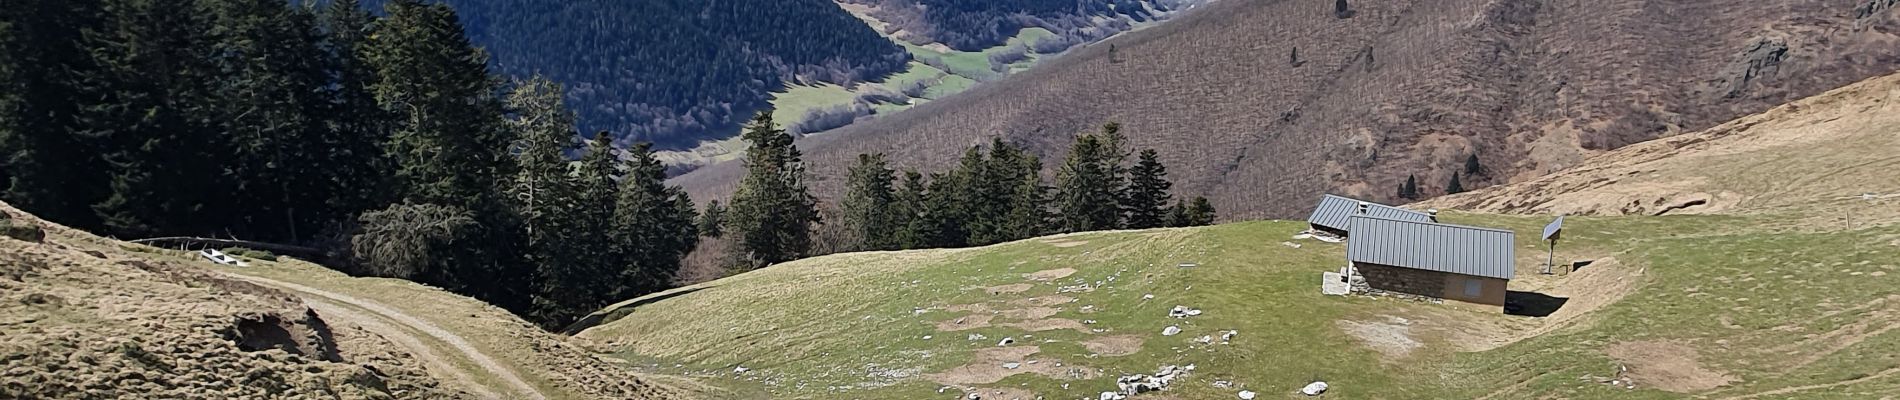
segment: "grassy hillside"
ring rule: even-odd
[[[1242,389],[1284,397],[1313,379],[1327,380],[1338,398],[1613,399],[1672,398],[1874,399],[1900,396],[1900,212],[1900,159],[1891,154],[1900,129],[1890,105],[1900,92],[1900,75],[1873,79],[1695,133],[1606,152],[1562,174],[1419,204],[1444,209],[1447,222],[1505,228],[1518,232],[1517,277],[1509,286],[1528,315],[1506,315],[1476,307],[1318,294],[1320,275],[1344,265],[1342,245],[1293,238],[1303,224],[1273,220],[1197,228],[1065,235],[972,249],[847,254],[808,259],[625,302],[598,313],[602,323],[579,334],[604,350],[654,372],[699,377],[752,395],[791,398],[917,398],[968,391],[990,398],[1079,398],[1115,389],[1115,378],[1174,365],[1197,366],[1159,397],[1229,399]],[[1535,236],[1554,212],[1573,213],[1554,259],[1566,266],[1555,275],[1540,275],[1546,248]],[[1177,305],[1205,311],[1181,320],[1167,315]],[[1168,325],[1182,328],[1180,335],[1162,335]]]
[[[1545,218],[1455,214],[1454,222],[1513,228],[1520,233],[1520,276],[1511,289],[1568,298],[1549,318],[1509,316],[1467,307],[1318,294],[1319,275],[1342,264],[1340,245],[1288,239],[1303,227],[1294,222],[1255,222],[1200,229],[1102,233],[1041,239],[977,249],[841,255],[801,261],[630,302],[611,312],[619,318],[580,335],[629,360],[647,362],[660,372],[712,377],[781,397],[921,398],[942,388],[1071,399],[1114,390],[1116,376],[1153,372],[1163,365],[1197,365],[1197,369],[1167,391],[1183,398],[1229,398],[1242,388],[1271,395],[1292,392],[1312,379],[1325,379],[1340,398],[1506,398],[1673,398],[1689,392],[1723,397],[1816,385],[1834,385],[1785,394],[1791,399],[1900,392],[1900,334],[1888,332],[1900,322],[1900,280],[1900,226],[1819,233],[1793,233],[1773,219],[1715,216],[1574,218],[1559,260],[1597,260],[1577,273],[1553,277],[1535,275],[1543,255],[1533,233]],[[1618,365],[1630,367],[1635,390],[1599,383],[1618,377]],[[1175,320],[1166,315],[1176,304],[1205,310],[1198,316]],[[1230,345],[1219,343],[1225,330],[1238,330]],[[1178,336],[1160,334],[1170,324],[1184,329]],[[1062,275],[1074,274],[1042,282],[1030,274]],[[1201,335],[1213,335],[1215,344],[1196,344]],[[1091,289],[1065,292],[1062,287],[1085,284]],[[1018,343],[998,348],[1004,336]]]
[[[1390,199],[1407,176],[1416,175],[1427,195],[1439,195],[1466,158],[1476,153],[1489,173],[1462,179],[1469,188],[1522,180],[1574,166],[1599,153],[1633,143],[1700,129],[1893,70],[1900,59],[1899,10],[1877,7],[1863,14],[1855,4],[1829,1],[1688,3],[1622,0],[1586,2],[1460,0],[1356,2],[1352,18],[1336,19],[1329,4],[1301,1],[1217,1],[1159,26],[1079,48],[1024,72],[912,110],[810,138],[802,144],[817,176],[840,177],[858,153],[887,152],[900,166],[931,170],[953,164],[963,148],[996,135],[1031,148],[1046,160],[1061,160],[1072,135],[1117,120],[1136,146],[1157,148],[1183,195],[1206,195],[1231,218],[1293,217],[1324,191]],[[738,177],[736,164],[707,167],[677,179],[700,199],[724,197]],[[818,183],[817,194],[828,199],[842,192],[839,178]]]

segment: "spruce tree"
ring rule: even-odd
[[[366,58],[371,49],[369,38],[375,29],[376,17],[362,8],[357,0],[334,0],[319,14],[319,24],[324,34],[321,44],[327,71],[333,79],[326,93],[330,100],[318,116],[327,129],[325,165],[329,208],[336,213],[347,217],[392,201],[389,176],[391,169],[380,146],[388,139],[390,122],[385,111],[380,108],[371,87],[376,80],[374,69]]]
[[[1044,223],[1036,216],[1042,212],[1034,208],[1042,207],[1047,201],[1043,197],[1039,173],[1042,168],[1039,159],[1016,146],[995,138],[991,142],[987,156],[980,161],[979,171],[965,174],[970,177],[969,187],[963,190],[971,197],[962,204],[967,207],[965,220],[969,227],[969,239],[967,245],[986,245],[1027,238],[1035,235],[1023,236],[1028,232],[1039,232]],[[1016,218],[1031,218],[1025,221]]]
[[[1167,212],[1168,216],[1167,227],[1185,227],[1192,226],[1188,213],[1188,207],[1185,199],[1177,199],[1173,205],[1169,207]]]
[[[1212,225],[1216,219],[1216,211],[1209,201],[1203,197],[1196,197],[1186,206],[1186,226],[1203,226]]]
[[[846,185],[846,194],[840,205],[842,209],[842,221],[852,242],[844,246],[848,250],[895,250],[901,246],[895,233],[899,230],[893,213],[895,200],[894,183],[895,177],[883,154],[859,154],[858,164],[849,169]]]
[[[926,238],[930,236],[930,229],[927,228],[929,211],[927,202],[928,194],[924,176],[913,170],[906,170],[901,186],[895,190],[893,213],[894,217],[893,224],[898,227],[895,235],[899,248],[906,249],[923,248],[927,246]]]
[[[921,234],[922,248],[949,248],[964,247],[968,245],[967,221],[963,218],[968,215],[966,202],[968,185],[965,184],[965,174],[954,172],[930,174],[924,197],[924,212],[920,218],[921,228],[917,231]]]
[[[551,322],[569,321],[585,311],[591,293],[579,288],[590,275],[586,265],[576,262],[573,256],[579,219],[576,214],[574,180],[569,176],[565,152],[570,149],[575,135],[574,118],[565,107],[560,86],[539,76],[521,84],[507,99],[507,107],[515,115],[507,124],[519,138],[512,151],[516,156],[515,174],[506,187],[509,199],[520,221],[523,261],[536,269],[533,298],[535,320]]]
[[[680,262],[699,242],[695,222],[698,217],[690,199],[682,189],[665,186],[665,166],[654,158],[650,143],[639,143],[629,150],[622,169],[625,174],[620,183],[613,224],[615,246],[623,252],[618,263],[618,272],[622,282],[609,298],[628,298],[668,288],[678,270]]]
[[[372,88],[383,108],[393,115],[394,131],[385,146],[395,166],[394,175],[403,199],[409,202],[472,205],[490,197],[492,180],[503,171],[507,141],[499,128],[500,107],[493,94],[495,85],[487,72],[487,55],[470,46],[453,11],[445,4],[425,4],[418,0],[391,0],[386,7],[386,16],[379,23],[377,32],[370,37],[369,63],[374,66],[378,78]]]
[[[74,168],[104,165],[97,149],[101,136],[87,136],[82,113],[93,100],[105,98],[104,69],[92,51],[103,46],[90,38],[104,38],[110,18],[98,0],[25,0],[0,8],[0,197],[14,206],[47,219],[85,230],[99,227],[97,217],[89,206],[104,199],[107,176],[104,167]]]
[[[244,237],[296,241],[335,221],[328,196],[334,171],[328,152],[337,144],[319,118],[331,104],[324,91],[331,86],[315,16],[302,8],[294,8],[276,0],[224,0],[208,2],[212,18],[211,47],[218,73],[210,83],[217,99],[220,129],[231,147],[217,156],[228,165],[224,182],[239,189],[225,195],[220,214],[230,215],[225,229]]]
[[[720,238],[723,234],[726,209],[719,200],[711,200],[705,207],[697,223],[697,229],[701,236],[712,238]]]
[[[1466,190],[1461,182],[1460,175],[1458,172],[1454,172],[1451,177],[1447,185],[1446,190],[1446,194],[1456,194],[1465,192]]]
[[[1166,169],[1158,160],[1158,155],[1155,150],[1149,149],[1141,152],[1137,163],[1130,171],[1129,187],[1123,201],[1122,208],[1127,212],[1126,227],[1132,229],[1143,229],[1161,227],[1167,224],[1166,208],[1171,198],[1168,192],[1171,188],[1171,183],[1166,180]]]
[[[1102,138],[1092,134],[1078,136],[1057,176],[1057,204],[1062,219],[1060,226],[1063,232],[1076,232],[1115,229],[1120,227],[1119,197],[1114,177],[1114,168],[1110,166],[1111,146],[1106,146]]]
[[[164,234],[211,234],[221,230],[226,214],[209,212],[223,209],[221,202],[231,195],[229,187],[217,183],[225,168],[219,163],[228,153],[228,143],[223,141],[216,98],[209,83],[220,73],[206,54],[213,54],[209,12],[194,3],[181,10],[176,3],[151,0],[115,0],[110,8],[111,28],[99,33],[92,52],[100,69],[97,74],[81,78],[89,87],[81,89],[93,100],[83,106],[80,136],[102,139],[104,166],[109,176],[107,197],[92,205],[107,230],[116,235],[137,237]]]
[[[1464,166],[1464,174],[1467,176],[1475,176],[1483,172],[1483,168],[1477,155],[1474,153],[1469,155]]]
[[[734,250],[746,264],[737,267],[754,268],[791,260],[804,256],[810,248],[811,224],[818,221],[815,203],[805,184],[805,170],[799,150],[794,146],[792,136],[774,124],[769,109],[761,112],[746,126],[742,138],[750,144],[743,163],[747,171],[731,201],[729,212],[729,234],[736,235]]]
[[[1399,197],[1404,199],[1415,200],[1419,198],[1419,190],[1416,181],[1415,175],[1408,175],[1406,182],[1402,184],[1399,190]]]

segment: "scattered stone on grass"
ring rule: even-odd
[[[1329,385],[1325,382],[1321,381],[1316,381],[1311,383],[1310,383],[1301,389],[1301,393],[1308,396],[1317,396],[1324,393],[1329,389]]]
[[[1169,326],[1164,328],[1162,332],[1163,336],[1172,336],[1181,333],[1181,329],[1176,326]]]
[[[1252,400],[1256,398],[1257,394],[1256,392],[1245,390],[1243,390],[1238,393],[1238,397],[1243,400]]]
[[[1169,311],[1169,317],[1174,318],[1185,318],[1202,314],[1202,311],[1198,309],[1194,309],[1178,305]]]

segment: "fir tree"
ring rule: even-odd
[[[1407,180],[1399,187],[1398,197],[1403,199],[1414,200],[1419,199],[1419,190],[1417,186],[1415,175],[1408,175]]]
[[[1458,172],[1454,172],[1451,177],[1447,185],[1446,190],[1446,194],[1455,194],[1462,193],[1466,191],[1461,182],[1460,176]]]
[[[567,322],[585,312],[591,300],[586,297],[602,294],[582,289],[592,272],[585,263],[578,263],[573,257],[580,220],[576,214],[574,180],[569,176],[565,152],[570,149],[575,135],[573,117],[564,106],[562,89],[555,83],[538,77],[521,84],[507,99],[507,106],[516,116],[507,123],[519,138],[512,151],[516,156],[516,171],[506,188],[514,210],[520,220],[523,260],[536,268],[536,281],[532,293],[535,319],[549,322]]]
[[[1464,165],[1464,174],[1467,176],[1477,176],[1483,172],[1483,168],[1477,155],[1474,153],[1469,155]]]
[[[630,150],[622,169],[626,174],[621,180],[615,209],[613,234],[616,246],[622,253],[618,263],[622,283],[607,299],[632,297],[665,289],[671,284],[681,261],[697,244],[699,236],[695,226],[697,215],[688,196],[679,188],[665,186],[665,167],[652,155],[651,143],[638,143]]]
[[[697,230],[702,236],[712,238],[718,238],[722,236],[725,222],[725,214],[726,210],[719,200],[711,200],[705,207],[697,223]]]
[[[445,4],[425,4],[418,0],[393,0],[386,5],[387,16],[380,21],[376,34],[370,37],[369,63],[375,67],[378,79],[372,88],[383,108],[393,114],[394,132],[385,147],[394,160],[394,174],[404,199],[412,202],[468,205],[488,199],[493,177],[502,172],[506,139],[498,127],[499,105],[493,95],[494,85],[488,73],[486,55],[470,46],[453,11]]]
[[[225,170],[219,163],[228,152],[221,138],[218,109],[210,83],[220,72],[204,55],[213,53],[208,11],[194,7],[179,9],[177,4],[151,0],[128,0],[113,2],[111,29],[101,33],[92,54],[101,68],[98,74],[81,78],[90,87],[81,89],[94,99],[84,106],[80,135],[102,139],[110,194],[93,206],[108,231],[121,236],[147,236],[161,234],[208,234],[218,231],[224,214],[204,212],[223,206],[212,202],[222,200],[229,190],[215,183]]]
[[[1149,149],[1141,152],[1137,163],[1130,171],[1130,182],[1127,194],[1123,199],[1122,208],[1127,212],[1126,227],[1132,229],[1141,229],[1161,227],[1167,224],[1166,208],[1171,198],[1168,192],[1171,188],[1171,183],[1166,180],[1166,169],[1158,160],[1158,155],[1155,150]]]
[[[1082,135],[1077,138],[1057,176],[1057,203],[1062,220],[1060,225],[1064,232],[1077,232],[1120,228],[1120,215],[1118,193],[1114,170],[1110,165],[1112,146],[1106,146],[1103,139],[1095,135]]]
[[[811,224],[818,221],[815,203],[805,184],[805,171],[799,150],[794,146],[792,136],[775,125],[768,110],[759,113],[745,129],[742,138],[750,144],[744,160],[747,171],[731,201],[729,212],[729,233],[737,236],[734,248],[747,264],[739,267],[758,267],[796,259],[805,255],[810,248]]]
[[[47,219],[84,229],[98,228],[98,220],[90,206],[104,199],[107,176],[105,168],[74,168],[104,164],[99,151],[89,149],[99,145],[100,136],[86,136],[82,112],[90,99],[101,99],[109,88],[97,79],[106,78],[100,60],[92,56],[99,45],[88,38],[105,37],[111,18],[96,0],[25,0],[0,8],[0,58],[0,197],[14,206]]]
[[[1185,221],[1187,226],[1203,226],[1212,225],[1216,219],[1216,211],[1209,201],[1203,197],[1195,197],[1186,207],[1185,216]]]
[[[329,206],[333,213],[345,216],[354,215],[392,200],[388,176],[391,170],[380,146],[388,140],[390,122],[385,112],[379,106],[371,87],[377,81],[373,68],[366,59],[376,19],[355,0],[335,0],[319,14],[319,24],[324,35],[321,44],[327,71],[333,79],[327,91],[329,101],[318,117],[327,128],[325,165]]]
[[[905,171],[901,186],[895,192],[893,208],[894,224],[898,227],[895,238],[901,249],[923,248],[927,245],[926,238],[930,236],[930,231],[927,227],[928,195],[923,175],[915,171]]]
[[[895,233],[900,229],[893,213],[895,200],[894,183],[895,175],[881,154],[860,154],[856,165],[851,168],[848,174],[845,198],[841,201],[842,221],[853,243],[846,244],[848,250],[894,250],[901,246]]]
[[[1167,212],[1168,216],[1168,227],[1185,227],[1192,226],[1188,213],[1188,208],[1185,199],[1177,199],[1173,205],[1169,207]]]

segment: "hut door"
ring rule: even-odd
[[[1477,298],[1482,296],[1482,284],[1479,280],[1473,279],[1466,279],[1464,286],[1464,295],[1468,298]]]

